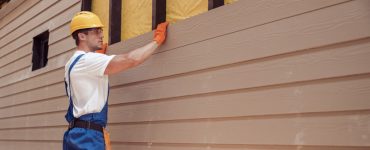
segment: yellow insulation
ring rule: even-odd
[[[121,40],[124,40],[135,37],[142,34],[149,32],[152,30],[152,0],[122,0],[121,29]]]
[[[121,29],[121,39],[126,40],[151,31],[152,23],[152,0],[122,0]],[[183,20],[202,13],[208,11],[208,0],[166,0],[166,21],[173,23],[179,20]],[[108,42],[109,18],[109,0],[92,0],[92,11],[99,16],[102,22],[105,27],[103,32],[104,36],[104,42]],[[235,3],[238,0],[224,0],[225,4]]]
[[[208,0],[167,0],[166,3],[166,21],[168,21],[171,23],[173,23],[179,20],[182,20],[208,11]]]
[[[223,2],[226,4],[224,5],[233,3],[239,0],[226,0]]]

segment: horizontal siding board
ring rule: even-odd
[[[148,103],[142,103],[126,105],[110,105],[109,116],[109,123],[127,123],[174,120],[202,119],[215,118],[264,116],[281,115],[318,113],[333,112],[343,112],[367,110],[370,106],[368,99],[370,95],[370,80],[369,76],[359,78],[325,81],[318,81],[301,84],[295,84],[291,85],[248,90],[244,90],[188,97],[159,101]],[[65,124],[63,117],[66,111],[68,104],[68,98],[64,96],[45,101],[35,102],[0,109],[0,119],[1,129],[6,128],[19,128],[45,126],[56,126]],[[50,117],[49,113],[53,113],[56,117]],[[266,94],[273,98],[266,98]],[[36,120],[44,120],[44,122],[40,122]]]
[[[41,33],[46,30],[50,30],[50,31],[70,21],[74,14],[80,10],[80,3],[75,3],[79,1],[76,1],[72,2],[66,1],[60,1],[62,2],[58,5],[62,5],[65,3],[71,3],[72,6],[63,12],[59,14],[55,13],[51,13],[52,14],[57,16],[48,16],[54,18],[38,18],[41,19],[45,19],[43,24],[38,23],[33,29],[29,32],[25,32],[22,30],[18,29],[17,32],[12,34],[17,34],[16,38],[14,35],[8,35],[5,37],[12,38],[13,38],[11,42],[7,43],[1,47],[0,56],[1,57],[8,54],[13,50],[17,48],[21,45],[25,44],[31,41],[33,37]],[[53,8],[58,7],[65,7],[67,6],[62,6],[54,5]],[[41,14],[47,15],[44,13],[49,13],[51,12],[45,12]],[[30,29],[26,28],[27,31]],[[22,33],[23,34],[18,34],[18,33]],[[38,22],[33,22],[36,23]]]
[[[66,23],[60,26],[54,30],[50,32],[49,41],[49,45],[57,42],[60,40],[64,39],[70,36],[70,22],[66,22]]]
[[[55,97],[66,96],[64,84],[62,81],[61,83],[57,84],[50,85],[45,87],[35,89],[17,94],[2,98],[0,98],[0,108],[16,105],[26,103],[32,102],[40,100],[49,99]]]
[[[269,87],[258,89],[216,93],[189,97],[160,100],[152,102],[142,103],[137,103],[126,105],[110,105],[109,117],[110,123],[133,122],[139,122],[163,120],[172,120],[202,118],[210,118],[238,116],[256,116],[300,113],[321,112],[340,111],[365,110],[370,108],[370,103],[368,99],[370,96],[370,77],[368,76],[365,78],[346,80],[335,80],[327,82],[322,81],[318,82],[311,82],[303,84],[296,84],[278,87]]]
[[[15,19],[19,17],[34,6],[41,1],[39,0],[25,0],[22,4],[15,9],[9,14],[7,15],[3,18],[1,18],[0,23],[0,30],[5,26],[15,20]]]
[[[14,31],[31,20],[39,14],[57,2],[57,0],[49,0],[47,1],[40,1],[40,3],[37,3],[35,6],[28,10],[20,16],[18,17],[6,26],[1,29],[0,32],[1,41],[7,36],[5,35],[9,35],[9,33]],[[1,43],[0,47],[3,48],[4,44],[7,44],[5,43]],[[0,53],[1,54],[0,57],[3,56],[3,53]]]
[[[1,68],[0,69],[0,77],[6,76],[7,75],[24,68],[29,67],[32,62],[32,55],[27,55],[21,58],[16,61],[12,62],[12,63]]]
[[[49,127],[60,126],[67,126],[67,122],[64,118],[65,114],[65,112],[55,112],[51,113],[47,113],[22,117],[15,117],[3,119],[0,119],[1,124],[2,122],[1,130],[25,129],[28,128]]]
[[[192,143],[208,143],[231,144],[260,144],[283,145],[318,145],[353,146],[369,146],[369,139],[361,138],[370,134],[366,124],[369,123],[369,114],[354,114],[356,115],[340,116],[300,117],[287,118],[255,119],[247,120],[239,119],[223,121],[224,120],[211,121],[213,120],[205,121],[160,123],[154,123],[126,125],[118,125],[110,126],[111,135],[112,139],[119,141],[130,142],[145,142]],[[342,129],[350,126],[353,127],[351,131]],[[356,122],[352,121],[356,117]]]
[[[367,99],[370,95],[370,79],[368,75],[364,77],[351,79],[313,82],[295,85],[280,86],[272,88],[264,88],[253,90],[244,90],[191,97],[179,98],[170,100],[147,103],[142,103],[127,105],[111,105],[109,110],[109,123],[128,123],[154,121],[212,118],[248,116],[266,116],[286,114],[294,114],[318,112],[334,112],[364,110],[370,109],[370,104]],[[15,120],[39,120],[49,113],[54,113],[59,112],[64,115],[68,105],[68,98],[64,96],[45,101],[35,102],[1,109],[0,114],[0,120],[1,128],[34,127],[38,127],[38,123],[35,124],[18,122]],[[48,121],[48,126],[64,125],[54,123],[64,119],[51,117]],[[13,117],[19,115],[23,117],[11,118],[3,118],[6,117]],[[274,97],[274,100],[265,96]]]
[[[23,129],[7,130],[0,130],[0,134],[3,136],[0,136],[0,140],[27,140],[40,141],[57,140],[61,140],[65,131],[67,128],[67,126],[62,126],[64,127],[58,127],[38,128]],[[60,136],[55,136],[58,135]]]
[[[21,81],[27,79],[30,75],[28,74],[32,74],[30,72],[30,68],[24,68],[26,69],[22,69],[15,72],[11,74],[5,75],[7,76],[0,77],[0,78],[2,82],[0,83],[0,87],[3,87],[10,84]]]
[[[0,21],[2,21],[2,19],[6,17],[6,16],[20,5],[24,3],[25,0],[14,0],[7,2],[5,5],[4,4],[0,10]]]
[[[3,47],[16,39],[20,36],[21,36],[35,28],[41,25],[45,24],[51,26],[48,28],[52,28],[53,24],[54,23],[47,21],[49,20],[53,20],[52,18],[63,12],[68,12],[68,10],[65,10],[77,3],[79,1],[58,1],[58,3],[56,3],[50,7],[49,7],[34,17],[29,21],[23,24],[11,32],[6,32],[5,37],[1,39],[0,38],[0,43],[1,43],[0,47]]]
[[[32,50],[32,42],[29,42],[29,43],[20,47],[13,52],[8,55],[7,55],[0,59],[0,69],[1,69],[6,66],[9,65],[10,65],[16,61],[20,58],[21,58],[27,55],[30,55]]]
[[[309,53],[301,53],[293,55],[288,55],[276,57],[250,62],[246,62],[230,66],[178,76],[175,78],[168,78],[112,88],[110,95],[112,104],[133,102],[150,100],[182,96],[205,93],[220,91],[242,89],[302,81],[353,75],[358,74],[365,74],[370,73],[370,68],[366,64],[370,64],[370,59],[369,42],[355,44],[343,45],[339,47],[333,46],[324,48],[315,51],[309,50]]]
[[[369,146],[369,139],[364,137],[370,136],[369,127],[369,113],[363,114],[336,115],[322,116],[314,116],[302,117],[298,116],[277,118],[249,119],[238,118],[226,120],[217,120],[178,122],[150,123],[142,124],[112,125],[109,127],[112,141],[131,142],[176,143],[207,143],[230,144],[249,144],[288,145],[307,145],[340,146]],[[0,130],[1,135],[0,139],[5,140],[60,140],[61,136],[54,135],[62,135],[66,129],[66,126],[57,127],[28,128],[22,129],[14,129]],[[351,130],[344,130],[348,128]]]
[[[363,150],[369,147],[349,147],[345,146],[341,147],[319,146],[289,146],[273,145],[275,146],[267,145],[234,145],[212,144],[190,144],[192,143],[184,144],[160,143],[154,143],[150,142],[144,143],[118,143],[112,142],[112,149],[137,150],[174,150],[172,149],[181,150],[208,150],[211,148],[215,150],[298,150],[296,149],[305,150],[323,150],[321,149],[330,150]],[[62,146],[62,141],[50,141],[52,140],[44,141],[40,141],[12,140],[0,141],[0,149],[10,149],[25,150],[29,150],[31,146],[34,149],[41,150],[60,149]]]
[[[45,100],[22,104],[21,105],[17,105],[10,107],[1,108],[0,111],[0,120],[4,118],[15,117],[24,116],[28,116],[38,114],[47,113],[51,113],[61,111],[66,111],[68,107],[68,100],[67,96],[61,96],[63,97],[58,97]],[[56,118],[59,119],[61,118]]]
[[[113,141],[112,145],[112,149],[136,150],[174,150],[172,149],[181,150],[210,150],[208,149],[217,150],[324,150],[322,149],[329,150],[363,150],[369,148],[367,147],[361,147],[355,146],[357,147],[339,146],[341,147],[335,146],[304,146],[298,145],[300,146],[290,145],[259,145],[237,144],[219,144],[215,143],[201,144],[185,143],[187,144],[171,143],[155,143],[151,142],[137,143],[129,143],[131,142],[125,143],[114,143]]]
[[[67,51],[75,48],[76,47],[75,42],[75,41],[71,36],[67,36],[69,37],[66,37],[51,45],[49,45],[49,52],[48,57],[49,59],[56,56],[57,55],[61,54]]]
[[[143,64],[124,73],[114,75],[111,79],[112,86],[150,79],[182,73],[189,71],[198,70],[226,64],[230,64],[275,55],[292,52],[305,49],[312,48],[358,39],[365,38],[370,36],[370,30],[365,30],[370,24],[370,10],[366,7],[358,7],[358,5],[365,5],[363,1],[356,1],[331,7],[302,15],[253,28],[216,38],[182,47],[156,55]],[[174,38],[170,31],[168,40],[173,39],[180,39],[182,36]]]
[[[15,84],[10,85],[2,88],[0,88],[0,98],[5,97],[9,95],[13,95],[18,93],[21,92],[50,85],[50,84],[54,84],[59,82],[64,79],[64,69],[57,69],[59,70],[52,71],[30,79],[31,80],[24,80]]]
[[[0,139],[0,149],[10,150],[14,149],[15,150],[30,150],[30,148],[34,149],[39,150],[61,149],[62,145],[62,141],[49,141],[51,140],[45,141],[24,141],[20,140],[8,141],[1,141]]]
[[[295,117],[289,118],[253,119],[217,120],[181,122],[157,123],[153,123],[125,125],[110,125],[111,138],[113,141],[132,142],[187,143],[207,143],[230,144],[256,144],[279,145],[309,145],[342,146],[370,146],[368,137],[370,133],[368,129],[369,127],[369,114],[352,114],[354,115],[330,116]],[[349,130],[345,129],[352,128]]]

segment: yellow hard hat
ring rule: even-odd
[[[72,19],[70,26],[70,30],[71,34],[77,30],[81,29],[92,28],[103,27],[103,25],[100,20],[98,16],[95,14],[91,12],[87,11],[81,11],[74,15],[74,16]]]

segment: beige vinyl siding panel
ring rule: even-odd
[[[336,137],[342,134],[341,138],[349,140],[352,144],[342,142],[331,145],[344,146],[356,146],[355,143],[363,143],[358,145],[368,146],[368,140],[363,136],[368,136],[367,130],[368,118],[368,111],[353,111],[351,112],[337,112],[302,114],[298,116],[294,114],[280,115],[248,116],[237,117],[198,119],[170,121],[156,121],[148,122],[128,123],[112,124],[110,128],[112,135],[117,141],[136,142],[148,142],[147,140],[160,143],[189,143],[185,139],[193,142],[190,143],[207,143],[201,140],[197,141],[197,137],[201,138],[201,137],[210,139],[215,138],[213,132],[201,133],[203,129],[196,129],[196,127],[188,126],[185,124],[200,124],[207,123],[210,128],[218,125],[216,124],[228,124],[233,121],[240,122],[262,122],[272,120],[280,120],[275,124],[283,124],[284,130],[276,129],[268,129],[277,132],[292,132],[288,130],[293,126],[299,128],[304,127],[309,135],[310,131],[323,134],[339,134]],[[27,117],[31,124],[38,125],[40,129],[44,129],[49,131],[58,132],[59,128],[65,128],[65,126],[54,125],[65,123],[60,121],[56,122],[52,119],[63,117],[62,113],[50,113],[50,114],[37,117],[37,118],[33,116]],[[26,119],[15,118],[10,121],[2,121],[6,127],[3,127],[0,131],[1,135],[6,135],[19,130],[30,132],[35,128],[30,125],[25,125],[30,128],[23,128],[19,126]],[[222,136],[218,136],[217,139],[224,139],[228,143],[216,142],[220,144],[261,144],[262,140],[255,143],[237,143],[246,139],[237,139],[238,134],[234,134],[235,138],[226,138]],[[194,132],[184,131],[180,130],[177,132],[169,131],[158,131],[154,129],[157,128],[171,129],[164,126],[175,125],[182,129],[189,128],[194,128]],[[229,132],[236,129],[244,133],[251,133],[242,136],[253,136],[249,138],[252,138],[260,135],[252,132],[246,132],[242,129],[237,129],[238,124],[234,125],[234,127],[231,125],[228,131],[223,131],[219,130],[219,132]],[[329,138],[322,138],[328,141],[315,141],[313,137],[312,140],[316,142],[307,145],[329,145],[329,142],[338,142]],[[25,137],[23,140],[46,140],[55,138],[54,134],[40,136],[41,139]],[[351,131],[347,130],[340,131],[342,127],[338,123],[344,123],[351,127]],[[173,139],[160,142],[155,140],[159,140],[162,138],[172,138],[168,135],[172,135]],[[4,136],[7,138],[24,136],[22,134],[18,135]],[[188,133],[188,137],[175,136],[176,132],[181,135],[187,135],[184,133]],[[284,137],[284,133],[273,134],[270,136],[280,136]],[[294,141],[294,138],[282,138],[281,140]],[[290,120],[296,121],[294,125],[289,125]],[[240,126],[239,128],[249,129],[250,126]],[[288,142],[286,143],[273,143],[281,145],[292,144]],[[153,128],[153,130],[147,129],[137,129],[145,127]],[[303,143],[296,143],[292,145],[305,144],[302,142],[309,142],[307,141],[300,141]],[[274,124],[265,124],[266,128],[270,127]],[[311,123],[311,125],[304,126],[306,123]],[[333,123],[335,123],[335,128],[332,127]],[[356,117],[356,122],[352,121]],[[192,135],[194,135],[194,139],[191,138]],[[333,135],[324,135],[328,137]],[[321,120],[329,120],[326,122]],[[130,127],[130,131],[126,129]],[[223,133],[219,135],[227,135]],[[259,138],[263,139],[263,135]],[[13,123],[17,126],[12,126]],[[131,131],[135,129],[138,131]]]
[[[24,0],[14,0],[10,1],[4,4],[2,4],[0,11],[0,19],[1,19],[5,16],[7,15],[18,6],[24,2]]]
[[[5,118],[1,119],[1,122],[5,124],[3,126],[0,130],[4,130],[4,134],[5,130],[16,129],[35,128],[39,128],[44,127],[48,128],[52,127],[57,126],[65,127],[66,123],[65,119],[57,119],[60,118],[64,118],[65,113],[60,111],[59,112],[55,112],[38,114],[31,114],[27,116],[14,117],[10,118]],[[23,124],[25,120],[28,120],[27,124]],[[47,135],[50,136],[56,136],[54,135]],[[47,137],[46,134],[45,137]]]
[[[19,17],[18,17],[13,21],[9,24],[2,28],[0,32],[1,40],[0,39],[1,44],[0,47],[3,49],[4,45],[8,44],[9,40],[6,40],[12,38],[16,38],[21,34],[32,29],[33,28],[37,25],[38,25],[45,21],[39,22],[41,18],[43,17],[39,15],[42,11],[46,10],[51,6],[57,2],[57,0],[52,0],[50,1],[41,1],[35,6],[30,9],[25,13]],[[27,25],[30,25],[34,24],[33,26],[29,26],[29,29],[24,29],[28,27]],[[0,56],[3,56],[3,53],[7,54],[5,50],[4,52],[2,52]],[[9,35],[19,35],[17,36],[9,37]],[[33,21],[33,22],[31,21],[36,19],[38,19],[37,22]],[[45,18],[45,20],[47,19],[49,18]]]
[[[32,42],[27,43],[29,44],[24,45],[21,47],[20,47],[13,52],[8,55],[5,56],[0,59],[0,69],[10,64],[16,60],[30,54],[30,52],[28,51],[32,50]]]
[[[15,49],[31,41],[33,37],[37,35],[46,30],[50,31],[69,21],[74,14],[73,12],[79,11],[80,7],[78,1],[60,1],[51,7],[45,10],[46,12],[36,16],[33,19],[19,27],[16,31],[10,33],[6,36],[0,40],[1,46],[0,57],[10,53]],[[61,12],[64,10],[66,12]]]
[[[6,97],[7,95],[11,95],[21,92],[34,89],[40,87],[47,86],[47,85],[56,83],[60,82],[60,80],[64,78],[64,69],[57,69],[59,70],[51,71],[46,73],[35,77],[29,80],[24,80],[8,86],[1,88],[0,89],[0,98],[2,97]]]
[[[149,60],[138,67],[110,77],[109,124],[113,149],[142,150],[152,149],[159,150],[179,149],[204,150],[208,149],[231,150],[264,150],[269,149],[291,150],[295,149],[310,150],[361,150],[370,148],[370,101],[370,70],[367,64],[370,64],[370,6],[370,2],[366,0],[286,0],[282,1],[270,0],[265,1],[249,0],[226,5],[169,26],[167,42]],[[0,33],[7,36],[0,38],[0,149],[60,149],[62,145],[62,136],[67,127],[64,117],[68,104],[63,81],[65,63],[73,52],[74,42],[69,35],[69,21],[74,13],[80,10],[80,3],[76,1],[65,1],[47,2],[51,7],[47,7],[44,1],[40,1],[20,15],[29,28],[16,19],[4,26],[13,31],[6,32],[1,29]],[[48,64],[45,68],[31,72],[32,38],[45,29],[50,29]],[[139,47],[152,40],[152,32],[110,46],[108,53],[117,54]],[[38,13],[34,13],[36,7],[41,9]],[[16,27],[7,27],[12,24]]]
[[[118,124],[110,125],[111,137],[113,141],[163,143],[180,143],[184,144],[188,143],[199,144],[217,143],[218,144],[233,144],[237,145],[241,144],[250,145],[285,145],[338,146],[369,146],[368,140],[362,137],[369,136],[368,130],[369,116],[368,112],[354,112],[349,114],[343,113],[336,114],[304,115],[271,116],[261,117],[241,117],[213,119],[177,121],[171,121],[147,123],[127,124]],[[50,127],[12,129],[0,130],[1,139],[18,140],[33,140],[37,141],[48,140],[60,140],[60,137],[54,135],[63,135],[66,126],[54,126]],[[351,126],[351,131],[342,129]],[[53,118],[58,116],[49,115]],[[353,118],[357,118],[355,123]],[[334,123],[336,128],[332,127]],[[39,122],[43,120],[35,120]],[[331,139],[335,137],[335,140]]]
[[[146,122],[154,120],[171,120],[186,119],[203,118],[213,118],[233,116],[257,116],[302,113],[323,112],[335,111],[336,112],[356,110],[367,110],[370,106],[368,99],[370,92],[363,92],[369,89],[369,76],[360,76],[362,77],[345,78],[315,81],[282,85],[273,86],[248,89],[242,89],[231,91],[226,91],[203,94],[173,98],[163,99],[138,103],[112,105],[110,109],[110,123],[116,123],[123,122],[127,123],[140,122]],[[266,98],[265,94],[272,98]],[[357,99],[350,99],[355,96]]]
[[[67,49],[72,51],[76,47],[75,42],[75,40],[70,36],[68,36],[50,45],[49,46],[49,50],[48,59],[50,59],[61,54],[65,53]]]
[[[301,113],[301,116],[315,114],[341,114],[345,112],[351,113],[368,109],[370,104],[367,99],[370,94],[370,92],[362,92],[369,90],[369,85],[370,81],[369,76],[357,76],[353,77],[326,80],[266,87],[233,91],[227,91],[215,93],[168,99],[142,103],[137,103],[126,105],[111,105],[110,110],[110,124],[121,123],[128,124],[132,123],[136,124],[152,122],[163,122],[177,120],[181,121],[194,120],[201,120],[207,118],[226,118],[231,116],[256,118],[266,116],[266,117],[293,116],[297,113]],[[7,115],[3,114],[0,117],[1,129],[32,127],[45,126],[58,126],[66,124],[58,117],[50,117],[53,116],[64,116],[67,106],[64,102],[66,97],[62,96],[51,99],[4,108],[1,112],[7,112]],[[275,98],[266,98],[265,94]],[[357,99],[347,100],[356,96]],[[317,93],[323,93],[320,95],[314,95]],[[20,113],[16,110],[24,110]],[[29,123],[24,124],[25,120]],[[267,102],[269,105],[265,106]]]
[[[179,122],[171,121],[167,122],[134,124],[119,124],[110,126],[111,138],[121,141],[132,142],[170,143],[205,143],[230,144],[263,145],[321,145],[325,146],[329,145],[334,146],[369,146],[368,140],[360,135],[369,136],[368,130],[369,114],[356,113],[348,115],[346,114],[336,115],[304,116],[296,117],[295,115],[278,117],[246,118],[242,117],[238,118],[216,119],[210,119]],[[352,131],[342,129],[349,126],[354,127]],[[356,124],[352,119],[357,117]],[[333,122],[336,128],[333,129]]]
[[[81,6],[77,5],[75,5],[75,6],[70,9],[72,10],[67,11],[64,13],[51,20],[49,23],[51,23],[55,25],[60,25],[70,21],[67,19],[70,18],[73,16],[73,12],[75,12],[79,10]],[[18,39],[16,39],[22,42],[27,42],[23,44],[25,44],[31,42],[32,44],[32,38],[38,34],[46,30],[47,30],[48,26],[39,26],[37,29],[33,30],[35,32],[29,32]],[[4,67],[0,68],[1,72],[0,77],[12,72],[13,71],[14,71],[21,68],[22,67],[26,67],[23,65],[17,65],[17,67],[15,67],[9,66],[13,69],[4,69]],[[16,45],[17,43],[16,41],[14,44],[14,42],[10,44],[12,45]],[[51,52],[54,50],[52,49],[48,50]],[[28,39],[24,41],[21,40],[24,39]],[[68,33],[65,33],[65,35],[68,35]],[[4,49],[5,51],[5,48],[1,48]],[[47,29],[42,29],[45,28]],[[53,29],[48,29],[51,30]],[[10,34],[9,36],[11,36]],[[27,61],[26,59],[25,61]],[[17,68],[18,67],[20,68]]]
[[[27,11],[27,10],[31,8],[41,0],[17,0],[23,2],[19,5],[13,8],[11,8],[11,12],[10,12],[4,16],[0,17],[0,29],[2,28],[16,18]]]
[[[9,150],[15,149],[18,150],[28,150],[31,148],[37,150],[45,150],[56,149],[54,150],[60,149],[61,144],[57,141],[50,141],[52,140],[46,141],[28,141],[16,140],[14,141],[0,141],[0,149]]]
[[[55,97],[47,99],[37,101],[30,103],[26,103],[15,105],[8,107],[2,107],[0,110],[0,120],[4,118],[18,117],[30,115],[35,115],[39,114],[55,112],[60,111],[66,111],[68,105],[65,101],[66,96],[62,96],[58,97]],[[18,111],[21,110],[23,111]]]
[[[343,48],[343,51],[321,51],[310,54],[306,53],[290,54],[273,58],[268,58],[251,62],[246,62],[204,70],[171,78],[158,79],[141,83],[125,85],[112,88],[110,96],[113,103],[122,103],[135,102],[149,100],[154,100],[163,98],[176,97],[204,93],[257,87],[303,81],[307,81],[320,79],[346,76],[360,74],[365,74],[369,72],[370,68],[366,65],[358,65],[361,64],[369,64],[370,60],[369,43],[367,45],[354,51]],[[340,67],[332,67],[334,66],[342,66]],[[193,86],[194,83],[198,85]]]
[[[61,25],[57,28],[50,32],[49,41],[49,43],[55,43],[59,41],[60,40],[64,39],[68,37],[70,37],[70,22],[68,21],[66,22],[64,23],[66,24]]]
[[[18,17],[10,23],[8,24],[0,30],[1,43],[0,47],[3,48],[6,43],[5,43],[3,39],[7,37],[8,39],[9,33],[16,32],[20,32],[18,29],[29,22],[29,21],[38,16],[38,14],[57,2],[57,0],[51,0],[49,1],[41,1],[25,13],[24,13],[19,17]],[[1,57],[8,51],[4,51],[2,50],[0,57]],[[14,30],[17,29],[17,31]],[[31,29],[33,28],[28,28]],[[8,35],[8,36],[4,36],[7,35]],[[12,37],[15,38],[17,37]]]
[[[14,106],[12,105],[17,105],[25,103],[29,103],[39,101],[57,97],[64,96],[66,95],[64,85],[64,83],[59,83],[61,84],[54,84],[44,87],[34,89],[20,93],[1,98],[0,104],[0,108]],[[69,101],[65,101],[66,104]]]
[[[124,149],[145,150],[171,150],[175,149],[178,150],[203,150],[207,149],[220,150],[298,150],[296,149],[305,150],[316,150],[319,148],[327,150],[362,150],[367,148],[365,147],[334,147],[336,148],[325,146],[304,146],[306,147],[298,146],[294,146],[288,145],[290,146],[282,145],[235,145],[229,144],[231,145],[223,144],[171,144],[143,143],[115,143],[112,147],[112,149]]]

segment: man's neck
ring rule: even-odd
[[[83,51],[87,53],[88,52],[93,52],[89,47],[83,44],[80,44],[77,46],[77,50],[79,50]]]

